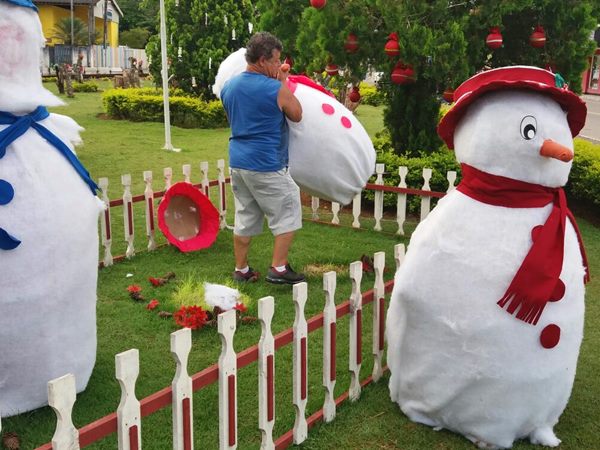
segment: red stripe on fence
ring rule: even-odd
[[[336,379],[336,322],[330,324],[330,381],[335,381]]]
[[[133,219],[132,202],[128,202],[127,204],[128,222],[128,229],[129,231],[128,236],[131,236],[133,233]]]
[[[106,240],[110,240],[111,238],[111,232],[110,213],[109,208],[107,208],[104,212],[106,230],[105,232]]]
[[[300,342],[301,352],[300,358],[301,362],[301,400],[305,400],[307,396],[307,338],[303,337]]]
[[[235,375],[229,375],[228,378],[228,441],[230,447],[236,444],[236,416],[235,381]]]
[[[184,398],[182,402],[183,424],[183,440],[184,450],[192,450],[191,435],[191,417],[190,398]]]
[[[147,199],[148,205],[148,209],[150,229],[152,231],[154,231],[154,215],[153,200],[151,197]]]
[[[130,450],[138,450],[139,448],[138,432],[138,428],[137,425],[133,425],[133,426],[129,428],[129,444]]]
[[[274,359],[274,355],[268,355],[267,358],[267,419],[270,423],[274,418]]]
[[[385,301],[384,297],[379,299],[379,349],[381,352],[384,348],[385,323]]]
[[[356,352],[356,364],[362,364],[362,310],[360,309],[356,311],[356,331],[357,335]]]
[[[429,197],[443,198],[446,194],[442,192],[428,191],[423,190],[406,188],[402,188],[394,186],[382,185],[368,183],[365,187],[365,189],[377,191],[391,192],[415,195]]]

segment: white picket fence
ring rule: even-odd
[[[116,412],[76,430],[72,420],[72,410],[76,399],[74,375],[68,374],[48,382],[48,400],[57,417],[56,429],[51,442],[41,446],[38,450],[72,450],[87,446],[117,431],[119,450],[140,450],[142,446],[142,418],[158,410],[172,405],[172,433],[174,450],[192,450],[194,446],[194,431],[199,435],[204,431],[200,425],[195,426],[192,412],[193,393],[217,381],[219,401],[219,449],[233,450],[238,447],[238,394],[237,377],[239,369],[258,361],[258,396],[259,404],[258,425],[261,435],[263,449],[280,449],[306,441],[309,427],[320,421],[329,422],[335,419],[337,405],[348,399],[354,401],[360,398],[362,387],[381,378],[387,368],[383,366],[385,295],[393,288],[393,280],[384,283],[385,253],[380,251],[374,255],[375,280],[373,289],[361,294],[362,262],[350,263],[349,274],[352,284],[351,299],[335,306],[336,272],[328,272],[322,277],[325,302],[323,313],[306,320],[303,310],[307,300],[307,283],[293,285],[293,299],[295,307],[295,320],[292,328],[273,336],[270,324],[275,312],[274,299],[271,295],[258,301],[258,317],[263,331],[258,344],[236,354],[233,345],[237,322],[235,309],[225,312],[218,316],[218,332],[221,338],[222,348],[218,363],[190,376],[187,369],[188,356],[192,347],[191,330],[182,329],[171,334],[171,352],[177,366],[171,386],[140,400],[136,398],[135,387],[139,372],[139,350],[133,349],[115,355],[116,376],[121,388],[121,399]],[[291,343],[293,347],[293,401],[295,412],[294,428],[278,437],[272,435],[275,418],[275,358],[277,349]],[[323,327],[322,385],[325,391],[323,407],[307,418],[309,350],[307,334]],[[336,381],[336,320],[349,314],[349,357],[348,366],[351,376],[348,389],[337,398],[333,398]],[[359,375],[362,363],[363,306],[373,302],[372,352],[374,359],[371,375],[361,382]],[[402,262],[405,250],[403,243],[394,247],[396,269]]]
[[[109,182],[108,178],[100,178],[98,184],[101,190],[100,196],[108,207],[101,216],[101,243],[104,249],[101,266],[111,266],[116,260],[133,257],[136,253],[133,203],[145,201],[146,247],[149,251],[156,249],[156,210],[154,200],[163,196],[173,182],[173,168],[163,168],[164,191],[154,192],[152,171],[143,171],[145,190],[142,195],[133,196],[131,190],[131,174],[121,175],[121,183],[123,190],[122,198],[110,201],[108,196]],[[396,193],[397,197],[396,217],[397,229],[396,234],[405,235],[404,226],[407,216],[407,199],[409,195],[420,196],[420,221],[425,220],[431,209],[431,197],[442,198],[445,193],[431,191],[429,183],[432,176],[432,169],[424,168],[422,174],[424,182],[420,189],[408,188],[406,182],[408,168],[403,166],[399,168],[400,181],[398,186],[385,186],[383,177],[385,170],[384,164],[376,164],[376,183],[366,185],[365,189],[375,191],[374,208],[374,230],[382,231],[384,192]],[[218,187],[217,208],[219,212],[221,229],[231,228],[227,223],[227,185],[231,179],[226,176],[225,161],[221,159],[217,161],[218,180],[208,180],[209,162],[201,162],[199,166],[201,177],[200,183],[194,185],[201,189],[204,194],[210,198],[210,187]],[[111,207],[123,206],[123,218],[124,234],[127,247],[124,255],[113,257],[112,252],[113,239]],[[352,202],[352,227],[361,229],[362,195],[357,193]],[[311,207],[311,220],[320,220],[320,199],[312,196]],[[341,205],[333,201],[331,205],[332,218],[330,224],[339,225]],[[182,166],[183,181],[191,183],[192,167],[189,163]],[[449,171],[446,175],[448,182],[447,193],[453,190],[457,175],[455,171]]]

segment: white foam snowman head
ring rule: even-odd
[[[496,69],[480,73],[465,81],[455,92],[456,103],[439,124],[438,131],[450,148],[454,148],[457,160],[488,173],[548,187],[561,187],[567,182],[573,159],[573,138],[584,125],[586,112],[585,103],[568,89],[559,76],[546,70],[534,67],[515,66]]]
[[[41,50],[45,43],[41,25],[35,6],[29,0],[0,0],[0,110],[20,114],[29,113],[38,106],[55,106],[63,104],[57,97],[43,87],[40,70]]]

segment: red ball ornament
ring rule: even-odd
[[[357,36],[353,33],[349,33],[346,40],[344,47],[347,53],[354,53],[359,50],[358,40]]]
[[[546,35],[544,30],[542,26],[538,25],[533,32],[530,37],[529,40],[531,46],[537,48],[541,48],[545,46],[546,40]]]
[[[391,74],[391,79],[392,83],[402,85],[414,83],[416,79],[415,73],[412,66],[401,63],[396,65]]]
[[[353,86],[352,90],[351,91],[348,96],[349,100],[354,103],[359,102],[361,97],[358,86]]]
[[[327,1],[328,0],[310,0],[310,2],[311,6],[317,9],[321,9],[326,5]]]
[[[398,34],[394,32],[388,36],[388,40],[384,48],[385,53],[387,54],[389,58],[394,58],[400,55],[400,50]]]
[[[331,76],[335,76],[338,75],[338,66],[332,63],[329,63],[325,68],[327,75]]]
[[[448,89],[445,89],[442,96],[443,96],[443,99],[449,103],[452,103],[454,100],[454,90],[450,88],[446,88]]]
[[[486,45],[491,49],[497,49],[501,47],[503,43],[503,38],[499,27],[491,27],[489,31],[490,31],[486,38]]]

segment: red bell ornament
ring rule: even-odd
[[[454,90],[450,88],[446,88],[448,89],[445,89],[442,95],[443,99],[449,103],[452,103],[454,100]]]
[[[401,64],[397,64],[393,70],[391,74],[391,79],[392,83],[397,84],[404,85],[414,83],[416,79],[415,73],[412,67],[413,66]]]
[[[541,48],[545,46],[546,40],[546,35],[544,30],[542,26],[538,25],[533,32],[530,37],[529,40],[531,46],[537,48]]]
[[[315,8],[317,9],[321,9],[326,6],[327,0],[310,0],[310,5]]]
[[[491,49],[497,49],[501,47],[503,43],[503,38],[499,27],[491,27],[489,31],[490,31],[486,38],[486,45]]]
[[[394,32],[389,34],[387,43],[385,45],[384,50],[386,54],[387,54],[389,58],[394,58],[399,56],[400,50],[398,34]]]
[[[327,75],[331,76],[335,76],[338,75],[338,66],[332,63],[329,63],[325,68]]]
[[[359,102],[361,98],[361,97],[358,86],[353,86],[352,90],[351,91],[348,96],[349,100],[354,103]]]
[[[346,40],[344,47],[347,53],[354,53],[359,50],[358,40],[357,36],[353,33],[349,33]]]

